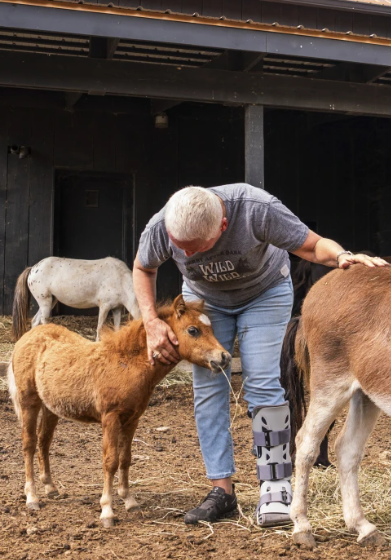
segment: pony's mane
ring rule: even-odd
[[[119,331],[115,331],[113,325],[104,325],[101,332],[101,341],[106,343],[117,342],[120,334],[126,332],[127,337],[131,335],[136,339],[140,334],[140,333],[145,331],[142,319],[136,320],[129,319],[125,324],[121,325]],[[157,309],[158,317],[163,320],[168,319],[173,313],[173,300],[168,300],[158,304]],[[186,309],[193,310],[203,313],[204,301],[196,301],[194,302],[186,302]]]

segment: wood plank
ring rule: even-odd
[[[223,0],[222,6],[222,10],[223,14],[227,19],[234,20],[241,20],[242,16],[242,2],[237,0]]]
[[[117,61],[70,57],[54,57],[24,53],[0,54],[0,84],[24,87],[36,87],[52,89],[88,91],[92,89],[110,94],[197,101],[235,104],[257,104],[274,107],[322,111],[335,113],[340,112],[377,116],[391,116],[391,89],[371,84],[355,84],[271,75],[260,75],[250,72],[246,73],[211,69],[182,69]],[[83,143],[82,137],[78,134],[74,139],[83,157],[79,159],[84,163],[92,162],[92,154],[83,154],[88,144]],[[87,135],[92,132],[83,127],[83,133]],[[75,145],[69,145],[75,152]]]
[[[108,172],[115,171],[115,143],[113,140],[116,134],[117,122],[122,117],[116,115],[103,113],[93,119],[93,129],[92,133],[93,149],[93,170]]]
[[[31,141],[33,148],[32,156],[30,162],[30,171],[29,186],[30,193],[29,226],[28,265],[31,266],[52,254],[53,204],[53,183],[54,177],[52,164],[53,160],[54,130],[54,110],[34,109],[32,113],[32,137]]]
[[[202,15],[212,17],[219,17],[223,16],[223,0],[208,0],[205,2],[203,2],[203,6]]]
[[[263,107],[259,105],[246,105],[245,110],[245,182],[259,188],[265,188],[264,183],[264,114]]]
[[[301,36],[248,29],[243,29],[226,26],[219,26],[146,18],[126,17],[122,15],[87,12],[76,10],[61,10],[61,18],[58,9],[0,2],[0,19],[2,28],[7,29],[22,28],[27,30],[77,34],[83,36],[116,37],[122,39],[182,44],[203,47],[261,52],[275,52],[281,55],[295,55],[306,57],[375,64],[387,65],[389,60],[389,46],[327,39],[321,37]],[[356,8],[358,4],[348,1]]]
[[[314,8],[300,6],[298,9],[298,21],[300,25],[307,29],[317,29],[317,10],[314,6]]]
[[[11,314],[14,290],[17,278],[28,265],[28,231],[29,209],[29,176],[31,157],[21,159],[16,155],[8,154],[8,161],[7,216],[6,235],[4,287],[4,313]],[[19,109],[16,111],[12,111],[9,118],[9,144],[31,146],[31,112],[27,109]]]
[[[8,137],[8,122],[9,108],[0,107],[0,112],[0,192],[0,314],[4,315],[4,278],[5,250],[6,230],[7,196],[7,183]]]
[[[250,20],[258,23],[262,21],[262,10],[263,2],[256,0],[247,0],[242,3],[242,20],[245,21]]]
[[[188,14],[192,15],[196,13],[201,14],[203,5],[203,0],[182,0],[182,12]]]

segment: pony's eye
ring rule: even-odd
[[[197,337],[200,335],[200,332],[198,328],[194,326],[190,326],[187,330],[188,334],[190,334],[190,336]]]

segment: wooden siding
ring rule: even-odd
[[[182,104],[169,112],[169,128],[157,130],[149,113],[140,109],[137,114],[117,114],[76,110],[72,112],[57,109],[0,107],[0,313],[10,313],[15,280],[24,268],[51,254],[53,227],[53,193],[55,169],[62,168],[135,175],[135,246],[146,223],[174,191],[189,184],[209,186],[239,181],[244,179],[244,109],[211,105]],[[391,120],[339,116],[267,109],[264,120],[265,140],[265,188],[279,198],[304,221],[314,224],[321,235],[333,238],[350,250],[370,249],[379,254],[391,254],[391,231],[388,218],[391,210]],[[159,297],[178,294],[181,280],[172,262],[167,262],[159,273]],[[31,158],[21,159],[7,153],[7,147],[12,144],[30,145],[32,152]]]

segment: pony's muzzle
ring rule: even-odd
[[[227,369],[230,366],[231,362],[231,356],[229,353],[225,352],[221,352],[220,359],[214,359],[210,360],[209,365],[210,363],[210,369],[215,373],[220,373],[222,368],[223,370]]]

